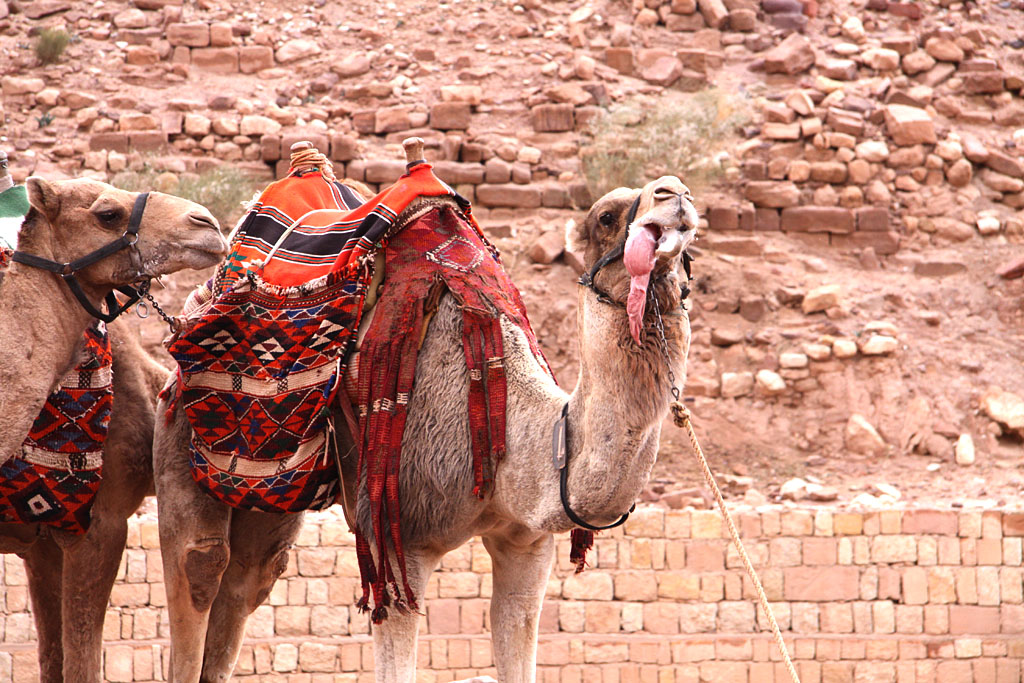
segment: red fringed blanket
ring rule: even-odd
[[[486,240],[469,212],[448,204],[431,209],[391,237],[386,252],[386,282],[370,326],[362,342],[359,358],[360,474],[365,470],[379,568],[374,566],[368,542],[359,535],[357,545],[364,592],[360,607],[367,607],[368,590],[372,583],[375,623],[386,617],[386,607],[394,597],[398,607],[416,609],[416,600],[407,582],[401,538],[398,479],[402,440],[409,402],[414,386],[417,355],[427,322],[445,291],[452,292],[463,314],[463,350],[470,377],[468,411],[475,485],[472,493],[482,498],[490,488],[495,471],[505,452],[506,377],[501,325],[502,316],[525,332],[533,351],[546,368],[517,289],[502,268],[496,251]],[[401,591],[388,558],[387,544],[389,537],[398,561]]]
[[[104,324],[99,322],[86,330],[84,338],[84,360],[61,380],[59,387],[50,395],[22,445],[21,452],[0,463],[0,522],[43,523],[73,534],[83,534],[89,529],[91,508],[100,484],[104,441],[107,435],[113,400],[112,379],[112,360],[109,341]]]

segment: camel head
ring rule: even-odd
[[[626,308],[631,335],[638,345],[649,296],[654,295],[661,311],[668,311],[680,305],[680,268],[684,251],[695,238],[698,218],[689,189],[675,176],[663,176],[639,189],[619,188],[608,193],[594,203],[583,222],[571,230],[567,240],[570,248],[583,253],[585,271],[591,275],[594,289]],[[613,257],[604,264],[600,264],[609,255]]]
[[[31,208],[22,228],[19,244],[21,250],[62,263],[73,261],[119,238],[125,233],[138,193],[126,191],[92,179],[79,179],[51,182],[34,176],[27,179],[26,186]],[[104,289],[133,283],[144,277],[155,277],[187,268],[204,268],[216,264],[226,253],[227,245],[220,233],[218,222],[206,208],[192,201],[153,191],[148,197],[140,223],[137,242],[138,258],[132,259],[132,249],[123,249],[82,270],[80,277],[83,282]]]

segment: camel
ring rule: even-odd
[[[86,534],[75,536],[42,524],[0,523],[0,552],[19,554],[25,561],[39,642],[40,680],[46,683],[64,681],[99,682],[103,623],[106,606],[125,544],[128,518],[153,489],[151,452],[156,396],[168,372],[141,347],[138,330],[119,320],[109,326],[113,364],[114,402],[104,451],[102,481],[91,512],[91,524]],[[0,280],[0,427],[0,460],[16,454],[51,391],[63,376],[78,363],[84,332],[94,319],[77,300],[59,275],[15,261]],[[216,263],[226,252],[226,244],[212,215],[204,207],[177,197],[152,192],[146,201],[137,232],[138,265],[126,249],[108,256],[77,273],[81,289],[95,306],[115,288],[185,268],[206,268]],[[35,176],[26,180],[30,209],[19,234],[20,251],[61,263],[79,258],[125,233],[138,194],[88,179],[49,182]]]
[[[594,286],[579,289],[580,372],[575,390],[570,395],[560,388],[533,354],[523,330],[502,320],[508,382],[507,453],[497,470],[492,495],[481,499],[471,494],[474,479],[466,401],[470,381],[462,345],[461,314],[451,293],[443,295],[422,342],[403,441],[400,475],[402,532],[409,582],[418,596],[443,555],[479,534],[493,560],[492,630],[498,679],[506,683],[534,681],[539,613],[554,551],[554,534],[575,528],[561,502],[558,471],[552,463],[552,429],[567,406],[568,503],[576,516],[595,526],[613,523],[628,511],[648,479],[657,454],[661,425],[670,407],[670,377],[682,388],[690,335],[678,271],[686,247],[694,238],[698,220],[687,188],[675,177],[663,177],[640,190],[618,189],[599,199],[569,238],[583,252]],[[172,635],[171,682],[228,681],[238,654],[247,616],[262,602],[286,564],[286,551],[300,528],[301,515],[279,515],[230,509],[198,489],[188,471],[189,424],[180,409],[166,426],[158,424],[154,452],[161,539]],[[391,609],[383,623],[373,625],[376,680],[389,683],[414,681],[418,614]],[[343,477],[345,515],[374,545],[369,504],[357,498],[357,468],[351,437],[340,414],[335,422]],[[359,373],[357,356],[349,363],[349,374]],[[371,323],[365,315],[359,334]]]

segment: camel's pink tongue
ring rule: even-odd
[[[647,286],[655,263],[655,253],[656,243],[652,232],[642,227],[633,230],[626,242],[623,260],[625,266],[631,277],[631,285],[626,307],[632,336],[639,345],[645,307]]]

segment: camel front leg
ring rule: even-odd
[[[554,537],[549,534],[531,534],[527,537],[499,535],[482,537],[484,544],[492,559],[493,571],[493,591],[490,608],[492,635],[492,648],[499,679],[503,683],[533,683],[536,673],[536,652],[540,612],[554,552]]]
[[[41,683],[62,683],[63,653],[61,637],[62,615],[62,574],[63,552],[50,538],[40,538],[26,551],[20,554],[25,563],[33,614],[36,623]]]
[[[230,551],[229,541],[231,509],[200,490],[193,480],[189,470],[188,447],[190,431],[181,409],[169,426],[158,418],[155,432],[153,457],[160,541],[171,632],[171,660],[168,680],[172,683],[196,683],[200,680],[209,613],[220,587],[221,578],[229,563]],[[166,406],[162,400],[157,409],[157,416],[163,416]]]
[[[412,612],[402,612],[390,605],[387,609],[387,617],[381,624],[372,626],[374,642],[375,676],[377,683],[414,683],[416,679],[417,638],[420,614]],[[428,579],[440,560],[440,556],[407,550],[406,557],[409,584],[417,598],[420,609],[425,609],[423,596]]]
[[[97,512],[94,506],[93,520],[86,535],[69,545],[64,551],[63,584],[69,588],[64,593],[63,610],[64,680],[88,683],[100,683],[103,625],[108,602],[124,550],[127,533],[127,521],[119,516]]]
[[[207,633],[203,665],[202,682],[219,683],[230,680],[242,643],[248,616],[268,597],[276,580],[287,568],[289,551],[298,535],[303,519],[303,514],[280,514],[235,510],[232,515],[231,528],[231,557],[211,612]]]

